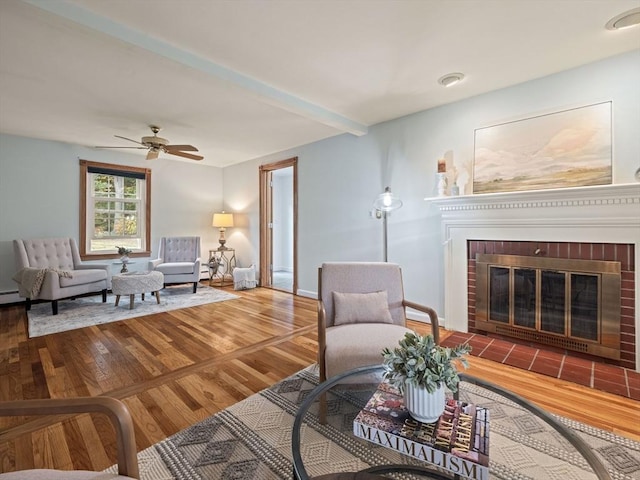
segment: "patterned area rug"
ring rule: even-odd
[[[101,295],[59,301],[59,314],[53,317],[50,302],[35,304],[28,313],[28,329],[30,338],[84,327],[112,322],[157,313],[238,298],[238,296],[224,291],[199,284],[196,294],[192,291],[192,283],[167,287],[160,291],[160,304],[157,304],[156,298],[150,294],[145,295],[145,301],[141,300],[141,295],[135,295],[134,309],[129,309],[129,296],[121,296],[118,307],[115,306],[115,295],[108,295],[106,303],[102,303]]]
[[[291,431],[295,413],[308,394],[318,383],[316,369],[312,366],[139,453],[138,457],[143,480],[176,479],[292,479]],[[500,479],[586,480],[595,478],[585,461],[555,431],[508,400],[473,385],[464,384],[462,398],[490,408],[491,415],[490,477]],[[361,405],[351,405],[353,398],[330,398],[328,422],[322,426],[314,420],[303,426],[302,456],[307,469],[312,476],[341,471],[359,471],[378,462],[399,463],[399,456],[390,450],[355,438],[352,434],[351,416],[334,413],[360,410]],[[565,418],[557,417],[587,442],[606,466],[615,480],[640,479],[640,443]],[[395,478],[414,478],[405,473],[391,476]]]

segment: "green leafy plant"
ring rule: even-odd
[[[116,247],[118,250],[118,254],[121,255],[130,255],[132,252],[133,251],[125,247],[116,246]]]
[[[417,387],[424,387],[428,392],[432,393],[443,384],[453,392],[457,391],[459,380],[456,363],[460,363],[466,368],[468,364],[465,357],[471,350],[471,346],[466,343],[453,347],[443,347],[436,344],[432,335],[426,335],[422,336],[413,332],[407,332],[404,338],[399,341],[399,346],[391,350],[387,348],[383,349],[384,378],[393,386],[404,392],[405,384],[412,384]]]

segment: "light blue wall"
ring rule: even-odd
[[[224,209],[235,214],[236,227],[227,231],[228,244],[236,248],[239,265],[259,264],[259,208],[258,167],[262,164],[299,156],[298,179],[299,236],[298,240],[299,292],[312,295],[316,292],[317,268],[324,260],[382,260],[382,222],[368,217],[374,199],[388,184],[405,204],[389,218],[389,260],[402,265],[407,299],[432,305],[441,312],[443,307],[443,273],[439,215],[423,199],[436,194],[436,161],[445,156],[459,167],[472,163],[474,130],[491,124],[608,100],[613,101],[614,183],[634,182],[634,172],[640,164],[640,50],[550,76],[373,126],[365,137],[343,135],[221,169],[160,158],[152,163],[153,177],[152,246],[161,235],[201,234],[204,252],[217,245],[217,231],[210,227],[212,212]],[[11,241],[15,238],[71,235],[78,238],[78,158],[125,165],[148,166],[143,157],[0,134],[0,291],[15,290]]]
[[[183,235],[200,235],[204,254],[217,245],[217,231],[211,225],[212,213],[222,208],[222,169],[161,158],[150,162],[141,156],[106,150],[100,150],[57,142],[0,134],[0,293],[15,290],[17,286],[11,279],[15,272],[12,240],[19,238],[61,237],[68,236],[79,240],[79,159],[149,168],[152,170],[152,227],[151,238],[153,255],[157,254],[160,236]],[[132,269],[146,269],[147,259],[136,258]]]
[[[317,267],[324,261],[338,260],[373,261],[382,259],[382,223],[368,217],[374,200],[387,184],[404,202],[403,207],[393,213],[389,221],[389,261],[399,263],[403,268],[406,298],[433,306],[440,312],[443,308],[443,273],[440,216],[423,198],[436,195],[437,159],[445,157],[460,167],[472,168],[474,130],[497,123],[609,100],[613,103],[614,183],[634,182],[634,173],[640,163],[640,49],[633,52],[462,101],[373,126],[365,137],[356,137],[345,134],[224,169],[225,201],[243,196],[241,215],[255,220],[238,234],[247,241],[239,242],[238,255],[241,262],[256,251],[245,251],[242,245],[257,245],[259,237],[258,212],[258,190],[246,190],[242,185],[258,185],[258,165],[297,156],[299,160],[299,196],[298,283],[301,293],[313,295],[316,291]],[[464,81],[474,82],[471,76]]]

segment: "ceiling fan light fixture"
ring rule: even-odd
[[[605,25],[606,29],[611,30],[619,30],[635,26],[640,24],[640,7],[638,7],[622,13],[614,17],[608,21]]]
[[[169,140],[156,136],[160,129],[160,127],[153,125],[148,125],[154,135],[152,136],[145,136],[139,141],[118,135],[113,135],[118,138],[141,145],[137,147],[117,147],[99,146],[95,148],[125,148],[148,149],[147,160],[157,159],[160,152],[181,157],[199,161],[205,157],[186,152],[198,152],[197,148],[191,145],[185,144],[169,144]]]
[[[454,85],[458,83],[464,79],[464,74],[457,72],[453,72],[455,73],[450,73],[443,76],[438,79],[439,84],[445,87],[449,87]]]
[[[169,142],[168,140],[154,135],[155,136],[146,136],[142,137],[141,142],[142,144],[156,146],[161,145],[163,146],[168,144]]]

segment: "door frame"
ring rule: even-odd
[[[293,166],[293,278],[292,293],[297,294],[297,262],[298,198],[297,166],[298,156],[283,160],[259,166],[260,224],[260,263],[259,286],[272,288],[272,265],[273,253],[271,220],[273,214],[272,189],[271,180],[273,171]]]

